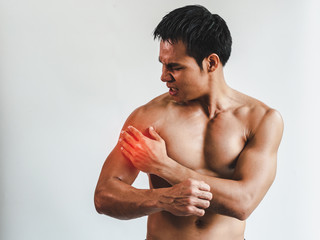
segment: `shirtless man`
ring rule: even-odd
[[[154,37],[161,39],[159,59],[162,65],[162,73],[161,80],[169,87],[169,92],[157,97],[145,105],[138,108],[128,118],[121,132],[118,144],[106,159],[95,191],[95,205],[98,212],[120,219],[130,219],[148,215],[147,239],[216,240],[244,240],[245,221],[262,200],[274,180],[276,173],[277,152],[283,132],[283,122],[279,113],[258,100],[245,95],[229,87],[224,80],[223,68],[231,53],[231,36],[224,20],[200,6],[187,6],[175,10],[166,15],[155,30]],[[140,171],[147,173],[149,177],[150,189],[137,189],[131,186]]]

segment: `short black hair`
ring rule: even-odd
[[[189,5],[187,6],[176,9],[165,15],[154,31],[154,39],[160,39],[164,41],[168,41],[173,43],[181,40],[186,46],[187,54],[195,59],[202,70],[202,63],[203,59],[213,53],[218,55],[223,66],[224,66],[230,57],[232,41],[231,34],[225,21],[217,14],[211,14],[205,7],[198,5]]]

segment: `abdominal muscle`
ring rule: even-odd
[[[237,219],[230,217],[212,213],[207,211],[203,217],[191,216],[186,217],[176,216],[168,212],[163,211],[149,215],[148,220],[147,240],[160,240],[164,239],[191,240],[197,239],[206,240],[243,240],[244,238],[245,221],[241,221]]]
[[[244,240],[245,221],[241,221],[235,218],[215,213],[210,210],[206,210],[204,217],[192,216],[176,216],[166,211],[157,212],[148,216],[147,240],[163,240],[173,239],[180,240],[192,240],[196,239],[207,240]],[[149,175],[151,188],[155,188],[170,187],[171,185],[163,179],[157,176],[151,174]]]

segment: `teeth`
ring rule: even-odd
[[[171,88],[171,90],[175,91],[179,90],[176,88]]]

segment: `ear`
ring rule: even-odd
[[[213,53],[211,54],[206,58],[207,60],[208,72],[213,72],[217,69],[220,62],[219,56],[217,54]]]

